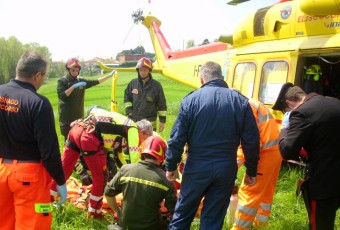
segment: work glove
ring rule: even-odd
[[[112,77],[116,72],[116,70],[111,71],[108,75],[108,76]]]
[[[61,198],[57,204],[58,206],[65,202],[67,197],[67,191],[66,184],[62,184],[64,185],[57,185],[58,195],[59,193],[60,198]]]
[[[74,83],[73,88],[77,88],[81,86],[86,86],[87,83],[85,82],[79,82],[75,84]]]
[[[282,120],[282,125],[281,129],[288,128],[289,126],[289,120],[290,112],[286,112],[284,115],[283,119]]]

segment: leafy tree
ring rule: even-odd
[[[187,41],[186,44],[186,48],[196,47],[195,46],[195,41],[192,39],[191,39]]]
[[[123,63],[118,67],[124,67],[122,68],[127,67],[125,68],[131,67],[135,67],[137,65],[137,61],[128,61]]]
[[[49,59],[51,59],[51,53],[50,53],[48,48],[44,46],[41,46],[37,43],[30,43],[25,45],[25,50],[34,50],[38,52],[43,55]]]
[[[50,78],[58,78],[64,75],[65,71],[65,63],[63,62],[52,62],[49,67],[48,76]]]
[[[137,47],[133,50],[133,54],[145,54],[145,50],[143,46],[139,46]]]
[[[154,61],[155,57],[155,53],[145,53],[145,57],[149,58],[150,60]]]
[[[44,55],[49,59],[51,55],[47,47],[38,45],[37,43],[22,44],[16,37],[12,36],[7,39],[0,37],[0,69],[1,67],[0,76],[0,84],[8,83],[10,79],[15,77],[15,71],[17,63],[21,55],[27,50],[34,50]]]
[[[0,80],[0,84],[7,83],[10,79],[15,77],[15,70],[17,62],[24,51],[22,43],[14,37],[10,37],[8,40],[2,39],[1,38],[0,53],[0,63],[1,69]]]
[[[204,39],[203,42],[198,46],[207,45],[205,44],[210,44],[209,40],[208,39]]]

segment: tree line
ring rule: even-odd
[[[40,53],[46,57],[50,60],[49,67],[48,78],[59,78],[65,74],[65,62],[52,62],[51,56],[52,56],[49,50],[46,46],[42,46],[37,43],[32,43],[24,44],[17,39],[17,38],[13,36],[6,39],[0,36],[0,85],[8,82],[15,77],[15,71],[17,63],[20,57],[25,51],[30,50],[34,50]],[[147,58],[153,59],[155,55],[152,53],[146,53],[143,46],[139,46],[134,49],[126,50],[121,51],[117,56],[118,57],[120,53],[129,54],[144,54]],[[91,76],[98,74],[99,71],[92,69],[95,67],[82,62],[82,75]],[[134,66],[137,64],[135,63],[125,63],[129,67]]]
[[[22,44],[18,39],[14,37],[10,37],[6,40],[5,38],[0,37],[0,84],[8,83],[10,79],[15,77],[15,69],[18,61],[21,55],[27,50],[35,50],[39,52],[49,58],[51,57],[51,53],[49,52],[48,48],[44,46],[40,46],[40,45],[36,43]]]

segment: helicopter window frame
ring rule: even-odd
[[[236,89],[242,93],[244,95],[249,98],[252,98],[254,91],[256,72],[257,66],[255,62],[239,62],[235,67],[232,85],[232,88]]]
[[[266,15],[268,11],[271,7],[271,6],[263,8],[262,8],[256,11],[255,15],[254,16],[253,28],[254,34],[255,37],[260,36],[261,36],[265,35],[264,20]]]
[[[271,60],[264,63],[262,67],[260,83],[259,89],[258,96],[259,101],[267,105],[273,105],[277,99],[279,93],[283,84],[287,82],[289,71],[289,63],[284,60],[274,60],[276,61]]]

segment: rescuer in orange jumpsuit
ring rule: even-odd
[[[254,221],[256,226],[262,226],[266,225],[269,219],[276,184],[282,160],[279,150],[278,144],[279,128],[269,109],[259,102],[251,99],[249,101],[259,129],[260,135],[260,150],[257,173],[257,183],[252,186],[247,186],[242,181],[238,194],[239,197],[238,204],[235,214],[235,221],[232,229],[251,229]],[[239,149],[237,158],[239,168],[243,163],[243,154],[241,149]]]
[[[93,183],[89,200],[88,215],[88,219],[92,216],[95,218],[102,218],[102,202],[103,194],[107,181],[107,161],[106,150],[111,150],[122,144],[122,138],[127,139],[127,144],[128,152],[118,153],[118,158],[122,164],[134,163],[140,160],[140,151],[138,145],[139,139],[137,126],[132,120],[116,112],[110,112],[100,108],[95,107],[91,109],[88,117],[74,122],[65,143],[65,149],[62,158],[62,163],[66,178],[69,178],[78,159],[82,155],[91,172]],[[56,196],[56,184],[53,180],[51,187],[51,195]]]

